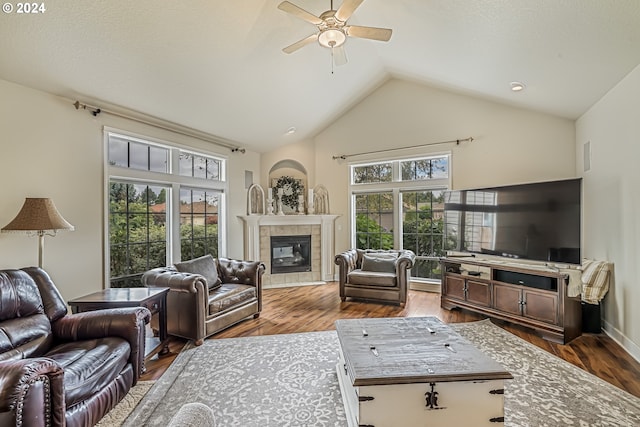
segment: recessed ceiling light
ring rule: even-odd
[[[517,92],[521,91],[525,89],[525,87],[524,83],[514,81],[510,83],[512,91]]]
[[[294,134],[296,132],[296,128],[295,127],[291,127],[288,129],[287,130],[285,134],[288,135]]]

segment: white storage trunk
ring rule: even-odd
[[[445,427],[471,426],[476,427],[504,425],[504,380],[512,378],[501,366],[478,350],[448,327],[435,318],[394,318],[390,319],[358,319],[337,321],[336,326],[341,343],[340,358],[336,368],[349,426],[398,427],[406,426]]]

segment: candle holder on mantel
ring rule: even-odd
[[[274,215],[274,210],[273,203],[274,201],[272,197],[269,197],[267,200],[267,215]]]
[[[303,196],[302,194],[298,196],[298,208],[297,206],[298,215],[303,215],[305,214],[304,207],[304,194]]]
[[[280,194],[278,194],[277,205],[277,215],[285,216],[283,215],[285,215],[283,211],[282,200],[282,195]]]

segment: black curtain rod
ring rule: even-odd
[[[140,118],[125,114],[107,110],[75,101],[73,104],[76,110],[82,109],[87,110],[95,117],[102,113],[110,114],[111,115],[151,126],[185,136],[202,140],[228,149],[234,153],[238,152],[243,154],[247,151],[243,148],[239,147],[220,141],[212,136],[209,136],[200,131],[162,120],[154,118],[157,122]],[[158,122],[161,122],[160,121],[168,123],[166,125]]]
[[[428,143],[411,146],[386,149],[366,152],[352,154],[342,155],[336,155],[332,156],[333,160],[338,160],[336,159],[344,160],[351,157],[369,154],[374,154],[392,151],[417,148],[428,146],[446,144],[454,143],[458,145],[462,142],[471,142],[475,139],[472,137],[467,137],[469,138]]]

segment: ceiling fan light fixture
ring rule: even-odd
[[[347,37],[345,33],[342,29],[332,28],[328,28],[320,32],[318,36],[318,41],[321,46],[328,48],[336,48],[342,46],[345,42]]]

